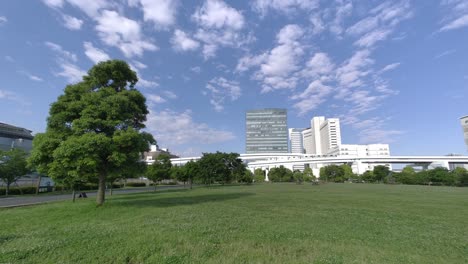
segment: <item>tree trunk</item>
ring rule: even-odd
[[[75,190],[73,187],[72,194],[72,198],[73,204],[75,202],[76,194]]]
[[[5,196],[8,196],[9,195],[10,183],[11,182],[7,182]]]
[[[102,206],[104,204],[105,198],[106,177],[106,175],[105,174],[101,174],[100,173],[99,178],[98,190],[96,198],[96,202],[98,206]]]
[[[193,182],[191,178],[189,181],[190,187],[191,190],[192,188],[192,182]]]

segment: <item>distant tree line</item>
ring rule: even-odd
[[[361,175],[354,174],[350,166],[345,164],[346,165],[330,165],[320,168],[320,180],[327,182],[343,182],[347,181],[373,183],[383,183],[394,184],[398,183],[402,184],[421,185],[432,185],[455,186],[468,186],[468,172],[466,169],[459,167],[451,171],[445,168],[440,167],[416,172],[413,167],[407,166],[400,172],[393,172],[387,167],[382,165],[376,166],[371,171],[367,171]]]
[[[276,168],[271,168],[268,173],[269,181],[274,182],[295,182],[299,184],[306,182],[315,182],[317,179],[310,168],[306,168],[302,173],[300,170],[295,170],[293,171],[281,165]],[[259,182],[264,182],[265,176],[266,171],[259,168],[254,171],[254,181],[258,183]]]
[[[254,175],[246,167],[240,158],[238,153],[229,153],[217,152],[215,153],[203,153],[202,157],[196,161],[190,161],[182,166],[172,166],[169,155],[163,154],[158,156],[153,164],[149,165],[145,173],[146,177],[156,183],[166,180],[172,179],[181,182],[189,184],[191,189],[193,182],[210,185],[216,183],[220,184],[237,183],[253,183]]]

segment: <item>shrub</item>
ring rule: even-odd
[[[159,185],[176,185],[179,183],[176,181],[167,181],[159,183]]]
[[[261,170],[263,169],[258,168],[256,170],[255,168],[254,175],[254,182],[258,183],[263,182],[264,182],[265,178],[265,171]]]
[[[9,195],[13,195],[30,194],[35,194],[36,192],[36,187],[28,186],[30,187],[10,187],[9,191]],[[0,195],[5,195],[6,191],[6,189],[4,188],[0,188]]]
[[[117,189],[122,187],[124,186],[119,184],[113,183],[112,186],[113,189]]]
[[[129,182],[125,185],[128,187],[146,187],[146,183],[142,182]]]

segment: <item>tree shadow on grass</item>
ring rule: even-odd
[[[114,206],[136,207],[168,207],[190,205],[213,202],[222,202],[228,200],[237,199],[252,196],[256,194],[252,193],[226,193],[224,194],[217,194],[195,195],[188,196],[170,197],[153,196],[135,197],[124,197],[114,200],[113,203]]]

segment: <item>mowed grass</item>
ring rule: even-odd
[[[36,206],[10,209],[0,209],[0,263],[468,263],[468,188],[461,188],[391,185],[346,184],[303,185],[289,184],[262,184],[247,186],[231,186],[115,196],[108,199],[104,207],[97,208],[92,199],[78,201],[74,204],[68,201]]]

